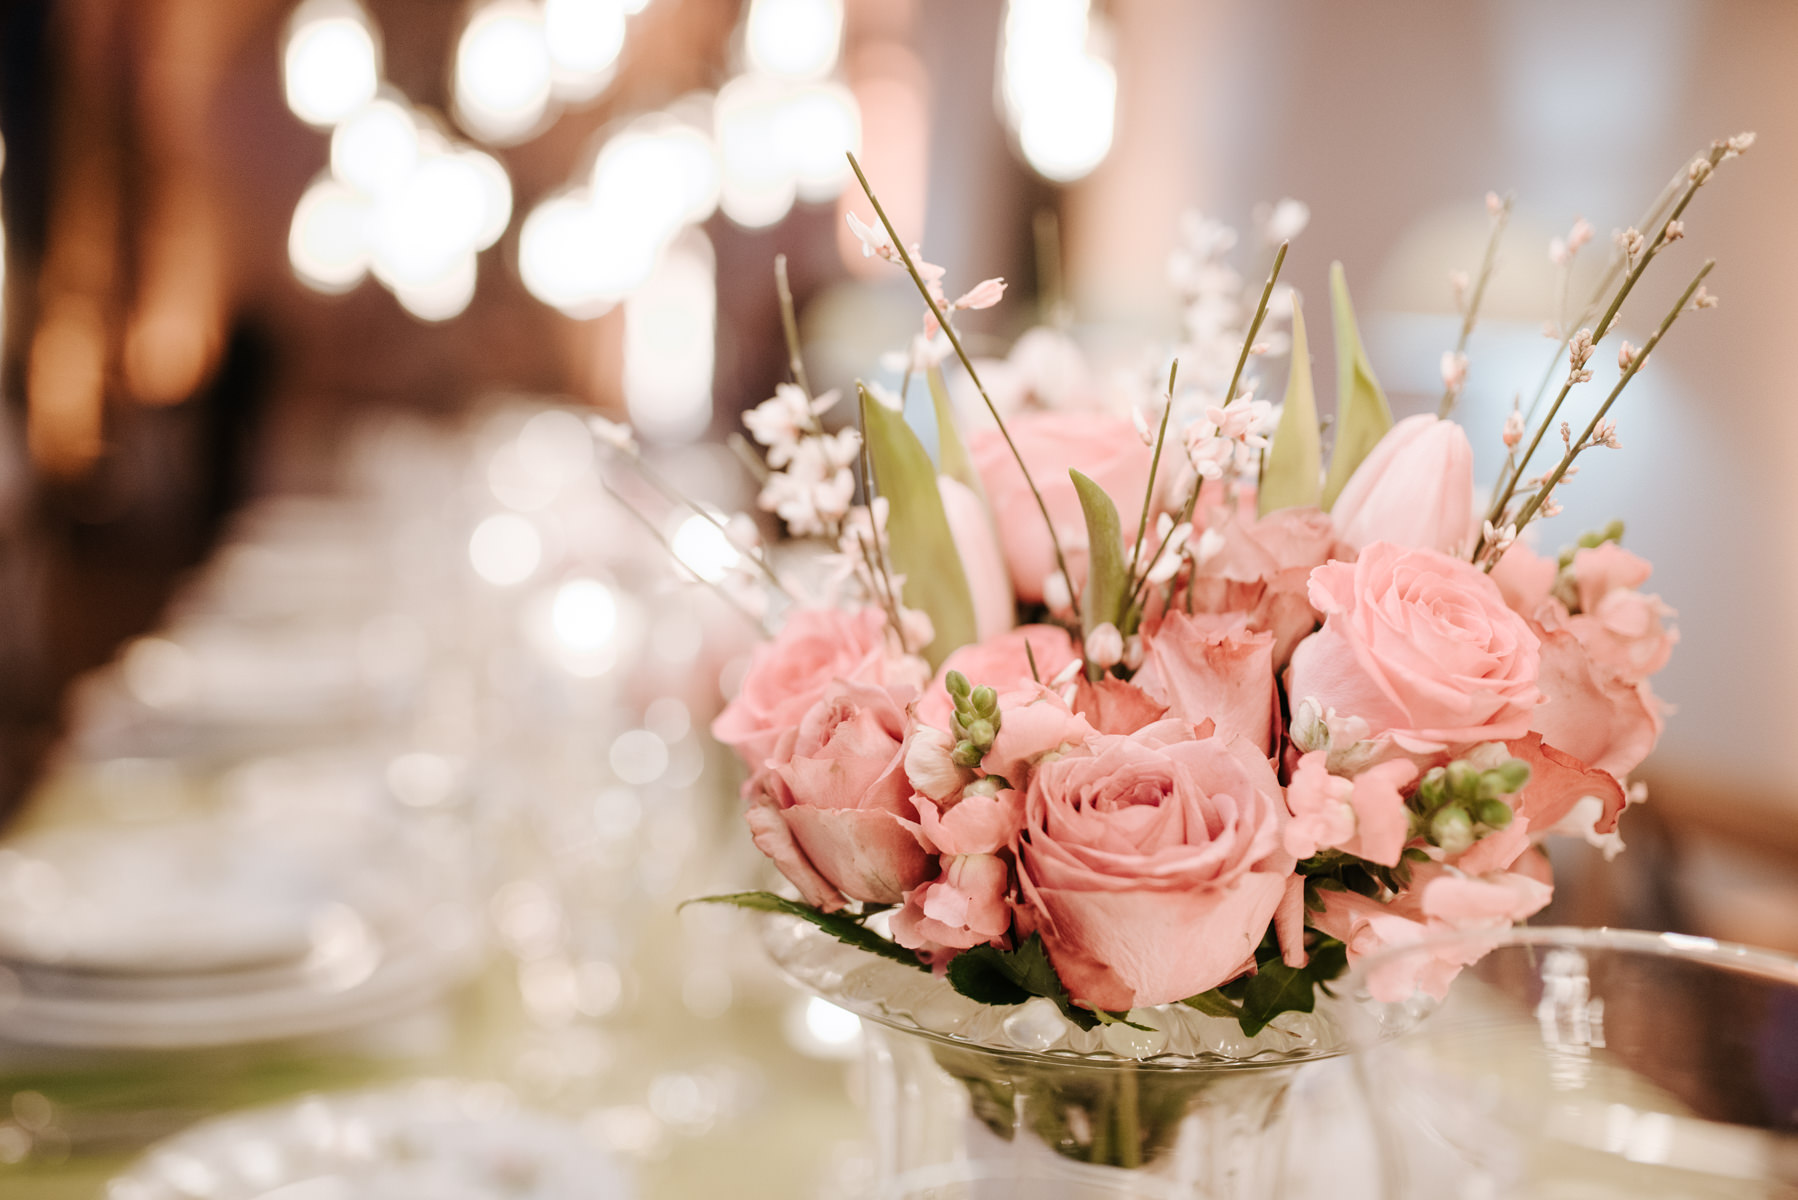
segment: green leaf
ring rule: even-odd
[[[1240,1008],[1214,988],[1208,991],[1185,999],[1181,1003],[1207,1015],[1237,1020],[1240,1016]]]
[[[918,437],[899,413],[887,408],[861,389],[861,402],[870,458],[878,490],[889,502],[887,525],[890,555],[894,571],[904,576],[903,598],[906,605],[924,612],[931,620],[936,636],[923,652],[934,670],[953,650],[977,640],[974,609],[964,569],[944,511],[935,468]]]
[[[984,500],[985,494],[981,479],[961,438],[954,417],[952,404],[940,366],[933,365],[927,368],[926,376],[933,403],[938,433],[938,453],[940,473],[960,482]]]
[[[1321,496],[1322,466],[1319,428],[1306,333],[1301,309],[1295,292],[1293,300],[1291,351],[1289,358],[1289,376],[1280,420],[1267,456],[1258,491],[1259,514],[1263,515],[1282,508],[1316,506]]]
[[[1338,384],[1335,445],[1322,497],[1322,508],[1330,509],[1355,470],[1394,423],[1390,408],[1373,372],[1360,338],[1343,268],[1339,262],[1332,264],[1330,276]]]
[[[956,991],[979,1002],[992,1005],[1020,1004],[1035,996],[1043,996],[1053,1001],[1065,1017],[1085,1031],[1100,1025],[1100,1019],[1093,1011],[1075,1005],[1053,968],[1039,934],[1033,934],[1027,941],[1009,952],[986,944],[964,951],[950,961],[946,975]]]
[[[866,928],[854,917],[844,912],[826,913],[807,905],[764,890],[694,898],[682,904],[725,904],[754,911],[786,914],[809,921],[846,944],[924,971],[930,970],[913,952]]]
[[[1256,974],[1248,978],[1242,989],[1242,1009],[1237,1019],[1245,1036],[1255,1036],[1274,1018],[1285,1012],[1310,1012],[1314,1010],[1317,989],[1346,970],[1346,948],[1338,939],[1322,939],[1312,948],[1306,966],[1299,968],[1288,966],[1279,955],[1277,944],[1271,941],[1263,943],[1262,953],[1268,955],[1260,963]]]
[[[1088,633],[1101,624],[1112,623],[1122,630],[1125,623],[1123,610],[1130,593],[1129,565],[1123,547],[1120,517],[1113,501],[1097,483],[1077,470],[1070,469],[1070,475],[1084,512],[1089,542],[1089,563],[1082,603],[1083,629]]]

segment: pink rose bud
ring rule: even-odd
[[[1341,540],[1358,549],[1376,541],[1452,553],[1471,542],[1479,528],[1474,503],[1472,449],[1460,424],[1422,413],[1399,422],[1387,432],[1349,480],[1330,512]]]

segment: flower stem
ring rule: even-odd
[[[895,250],[936,321],[950,341],[952,347],[996,423],[1034,498],[1047,528],[1058,568],[1068,583],[1071,607],[1077,624],[1082,620],[1079,600],[1055,526],[1042,495],[1036,484],[1001,415],[992,401],[953,327],[931,294],[917,267],[876,195],[855,155],[849,152],[847,158],[864,192],[870,201]]]
[[[1520,512],[1516,525],[1519,533],[1536,514],[1577,456],[1586,445],[1613,404],[1646,362],[1649,356],[1683,311],[1687,308],[1702,282],[1714,266],[1714,260],[1706,260],[1672,308],[1632,361],[1578,438],[1571,441],[1560,463]]]
[[[675,550],[671,542],[657,525],[609,482],[602,480],[601,487],[609,495],[646,530],[650,533],[667,554],[671,560],[683,567],[697,580],[709,588],[729,606],[757,629],[765,632],[763,621],[750,611],[736,598],[716,582],[705,577],[683,560]]]
[[[777,253],[775,260],[775,273],[781,320],[789,354],[790,370],[794,381],[806,395],[808,401],[813,397],[802,360],[801,347],[793,299],[789,284],[786,255]]]
[[[1494,220],[1479,272],[1471,291],[1454,352],[1457,358],[1463,356],[1476,323],[1484,292],[1495,267],[1497,251],[1507,224],[1513,204],[1513,197],[1507,193]],[[1459,395],[1459,390],[1446,385],[1439,407],[1439,417],[1447,419]]]
[[[728,527],[706,508],[682,493],[664,478],[638,452],[626,451],[627,455],[641,477],[670,502],[687,508],[717,529],[732,548],[749,560],[779,592],[789,600],[797,599],[759,552],[738,546],[732,538]],[[607,485],[608,492],[613,490]]]
[[[1171,365],[1167,388],[1167,400],[1160,422],[1151,462],[1151,470],[1145,492],[1136,538],[1133,545],[1128,577],[1134,580],[1147,528],[1147,521],[1155,490],[1159,462],[1162,454],[1173,401],[1173,397],[1179,364],[1177,357]]]

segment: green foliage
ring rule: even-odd
[[[938,490],[936,469],[919,439],[900,414],[885,407],[861,389],[861,403],[870,459],[879,493],[889,500],[887,527],[892,568],[904,577],[904,603],[928,615],[936,634],[923,653],[934,669],[954,650],[977,639],[971,594]]]
[[[927,368],[926,377],[933,404],[938,433],[938,456],[940,473],[963,484],[984,500],[983,485],[969,453],[961,439],[954,417],[952,404],[940,366],[933,365]]]
[[[1335,443],[1330,468],[1322,495],[1322,508],[1329,510],[1356,469],[1393,424],[1390,408],[1373,372],[1359,334],[1343,268],[1339,262],[1332,264],[1330,276],[1338,384]]]
[[[1125,624],[1125,607],[1130,599],[1131,583],[1128,561],[1124,553],[1120,516],[1114,502],[1098,484],[1077,470],[1069,471],[1084,512],[1089,540],[1089,563],[1082,603],[1083,628],[1088,633],[1101,624],[1110,623],[1122,630]]]
[[[1261,515],[1283,508],[1316,506],[1321,498],[1322,466],[1320,437],[1306,333],[1301,310],[1295,294],[1293,305],[1292,337],[1288,381],[1281,415],[1261,476],[1258,494],[1259,511]]]
[[[843,912],[825,913],[808,905],[765,891],[753,891],[696,898],[685,903],[725,904],[754,911],[778,913],[799,917],[815,925],[844,943],[920,970],[929,971],[929,967],[920,961],[914,953],[864,927],[858,918]]]
[[[1335,938],[1319,938],[1311,948],[1306,966],[1294,968],[1284,962],[1275,936],[1270,931],[1257,951],[1257,971],[1252,975],[1242,977],[1181,1002],[1209,1015],[1236,1019],[1245,1036],[1253,1037],[1284,1012],[1313,1012],[1318,991],[1342,974],[1347,968],[1346,946]]]
[[[1117,1023],[1123,1019],[1117,1014],[1101,1014],[1075,1004],[1055,971],[1039,934],[1035,934],[1013,950],[1002,950],[987,944],[964,951],[949,962],[947,979],[958,993],[990,1006],[1020,1004],[1038,995],[1052,1000],[1065,1017],[1085,1031],[1103,1023]]]

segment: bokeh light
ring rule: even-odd
[[[716,523],[694,512],[683,519],[670,540],[673,556],[698,577],[709,582],[720,582],[742,559],[742,555]],[[726,519],[722,514],[713,513],[718,521]]]
[[[524,140],[534,133],[544,119],[551,99],[553,70],[543,10],[521,0],[497,0],[474,11],[457,42],[454,77],[456,119],[469,131],[492,144],[507,145]]]
[[[296,116],[314,126],[333,126],[369,102],[376,94],[380,77],[379,49],[366,12],[352,0],[305,0],[289,20],[283,55],[283,80],[286,103]]]
[[[1002,108],[1026,161],[1042,176],[1057,182],[1073,182],[1091,172],[1108,154],[1114,134],[1117,84],[1114,68],[1095,47],[1101,40],[1092,20],[1089,0],[1008,0],[1002,27],[999,71]]]
[[[625,302],[624,391],[631,421],[641,435],[657,441],[688,441],[704,433],[713,417],[713,381],[716,304],[714,255],[704,235],[696,229],[684,233],[666,252],[648,281]]]
[[[757,70],[794,79],[821,79],[837,66],[843,33],[843,11],[841,0],[752,0],[746,21],[744,49],[751,65]]]
[[[469,541],[469,559],[476,573],[484,580],[497,586],[508,587],[523,582],[535,572],[542,558],[542,539],[536,527],[527,519],[516,514],[502,513],[488,517],[477,526]]]
[[[327,293],[347,291],[371,271],[411,313],[425,320],[442,321],[460,314],[472,299],[479,274],[475,255],[499,239],[513,211],[510,182],[501,164],[482,151],[450,142],[393,93],[373,101],[338,125],[331,139],[331,173],[314,181],[297,205],[289,236],[289,261],[306,286]]]

